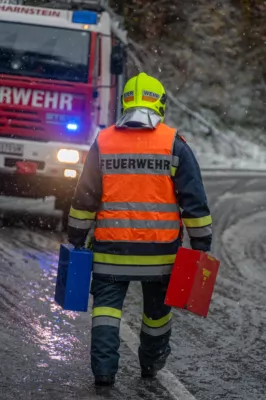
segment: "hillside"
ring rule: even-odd
[[[223,154],[227,157],[239,157],[247,160],[251,157],[254,162],[266,162],[265,149],[253,145],[266,146],[266,114],[264,110],[266,103],[266,23],[266,1],[256,0],[224,0],[220,2],[205,0],[192,1],[148,0],[133,0],[121,1],[117,0],[111,2],[114,9],[124,17],[131,41],[130,48],[140,63],[138,68],[154,75],[163,81],[173,97],[204,117],[223,134],[219,138],[170,101],[168,121],[186,131],[192,141],[197,142],[197,146],[202,148],[207,147],[217,154]],[[135,74],[136,64],[129,58],[129,75]],[[239,141],[237,137],[247,140]]]

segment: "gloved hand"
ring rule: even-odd
[[[85,243],[84,244],[84,240],[81,238],[75,237],[77,238],[68,238],[69,243],[73,245],[76,248],[83,248]]]
[[[68,235],[68,239],[69,243],[73,245],[76,248],[80,248],[84,247],[86,239],[87,233],[86,231],[75,228],[68,226],[68,232],[67,230]]]
[[[210,252],[212,239],[210,235],[209,237],[201,238],[190,238],[190,240],[191,248],[194,250],[198,250],[206,252]]]

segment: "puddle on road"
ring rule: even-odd
[[[1,399],[20,399],[27,400],[32,398],[30,392],[34,393],[34,398],[45,398],[50,399],[54,397],[42,394],[49,379],[61,375],[61,382],[72,382],[71,376],[75,377],[70,368],[76,365],[82,354],[88,352],[87,343],[80,344],[86,331],[88,340],[89,320],[82,324],[78,324],[80,329],[73,327],[73,323],[79,318],[79,314],[61,310],[53,300],[57,267],[57,255],[52,253],[46,254],[30,248],[30,244],[26,248],[25,243],[19,245],[19,238],[14,236],[20,234],[21,230],[13,231],[9,236],[10,230],[0,231],[0,299],[0,352],[1,356],[0,375],[0,389],[6,387],[10,395],[0,396]],[[57,399],[75,398],[74,394],[76,390],[67,398],[69,390],[65,390],[66,395],[53,398]],[[85,361],[84,359],[82,370],[86,370]],[[79,383],[80,379],[78,376],[74,379]]]

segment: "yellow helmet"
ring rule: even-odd
[[[140,74],[130,79],[125,85],[122,97],[122,102],[123,112],[131,108],[142,107],[148,108],[154,111],[162,117],[162,122],[164,121],[166,105],[166,95],[165,90],[161,82],[154,78],[144,73],[140,73]]]

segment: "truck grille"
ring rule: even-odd
[[[40,116],[39,116],[38,112],[18,109],[2,108],[0,111],[0,127],[28,130],[29,131],[43,131],[44,129],[42,125],[42,121]]]

